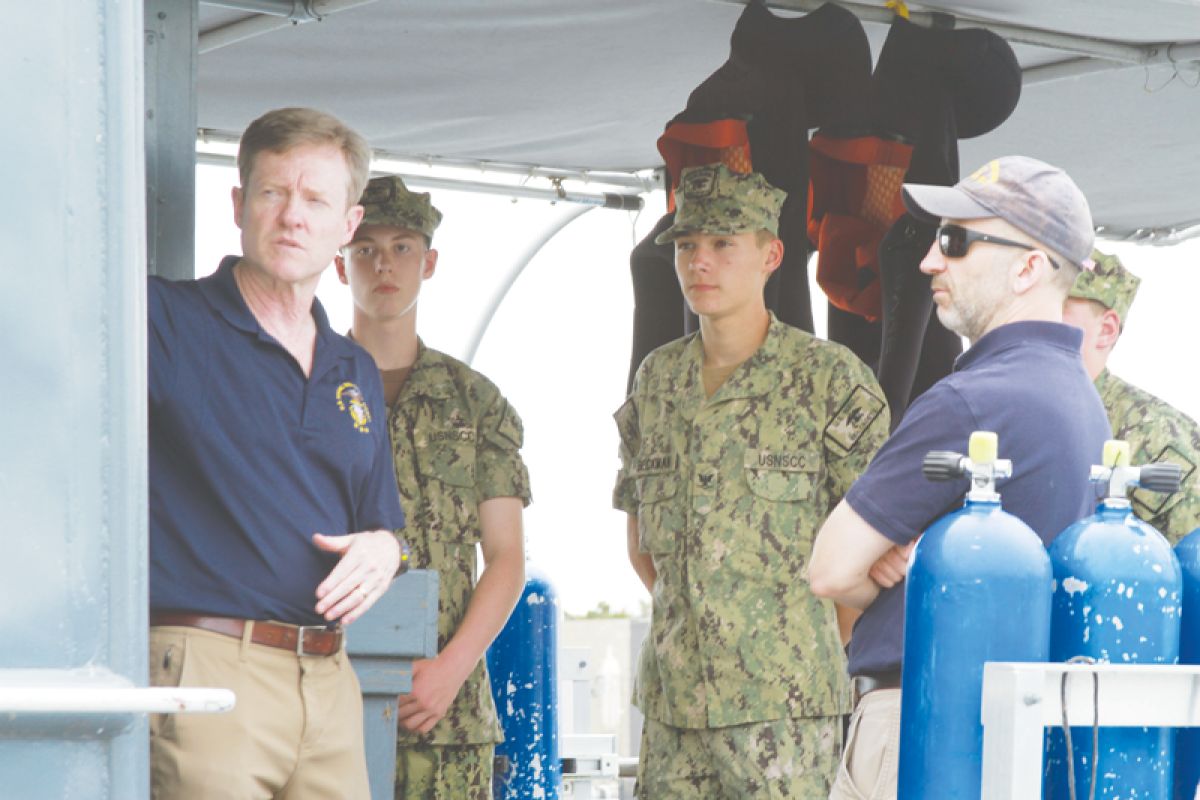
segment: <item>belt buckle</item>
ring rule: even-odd
[[[305,636],[307,631],[311,630],[316,631],[327,631],[327,626],[299,626],[297,630],[296,656],[304,656],[311,655],[304,652]]]

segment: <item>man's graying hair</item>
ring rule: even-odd
[[[242,188],[247,187],[258,155],[264,151],[282,155],[300,146],[329,146],[339,149],[345,158],[350,177],[348,192],[348,207],[357,204],[367,182],[372,151],[365,139],[334,116],[319,110],[307,108],[283,108],[268,112],[250,124],[241,137],[237,161]]]
[[[1009,230],[1011,238],[1028,244],[1040,251],[1060,267],[1058,269],[1050,268],[1050,284],[1064,293],[1064,298],[1070,291],[1082,270],[1082,266],[1067,258],[1060,253],[1048,247],[1006,220],[1000,218]],[[1013,263],[1025,255],[1025,251],[1017,251],[1012,254]]]

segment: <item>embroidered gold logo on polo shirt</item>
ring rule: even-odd
[[[336,391],[336,396],[338,408],[349,413],[355,429],[363,433],[369,433],[370,413],[361,391],[354,383],[347,382],[340,385]]]

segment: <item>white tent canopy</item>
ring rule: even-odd
[[[267,108],[309,104],[329,110],[351,123],[377,148],[405,155],[575,169],[633,171],[662,166],[654,143],[668,120],[683,108],[690,91],[723,63],[741,4],[703,0],[506,0],[337,0],[298,2],[275,0],[222,0],[221,5],[201,4],[198,94],[200,128],[235,134]],[[1200,4],[1190,0],[1057,0],[1035,4],[1018,0],[945,1],[937,6],[911,6],[916,21],[929,10],[954,14],[960,27],[985,24],[1010,38],[1027,76],[1023,96],[1013,116],[994,133],[959,144],[965,170],[1002,154],[1023,153],[1066,168],[1091,200],[1095,221],[1109,237],[1173,240],[1172,233],[1200,225],[1200,88]],[[298,19],[324,13],[320,20],[293,24],[284,17],[258,15],[244,8],[283,8]],[[888,31],[885,21],[863,23],[876,55]],[[889,18],[881,2],[844,4],[870,19]],[[770,3],[777,10],[814,7],[810,0]]]

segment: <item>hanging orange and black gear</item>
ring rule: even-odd
[[[753,170],[788,195],[780,214],[779,237],[784,245],[783,261],[764,289],[766,304],[780,320],[810,332],[814,329],[808,279],[808,130],[841,122],[849,98],[865,93],[870,76],[870,47],[858,18],[842,7],[830,3],[803,17],[784,19],[773,14],[760,2],[751,2],[740,16],[731,38],[731,55],[725,64],[690,93],[685,110],[668,123],[658,145],[673,183],[683,167],[720,162],[737,171]],[[670,248],[656,250],[650,239],[641,242],[630,256],[635,298],[634,341],[630,377],[649,351],[697,327],[690,313],[676,311],[685,305],[677,286],[671,290],[657,269],[674,263]]]
[[[927,29],[909,22],[902,3],[888,3],[898,10],[873,71],[867,37],[858,19],[843,7],[827,4],[800,18],[777,18],[758,0],[751,0],[734,27],[729,60],[691,93],[685,110],[670,122],[658,145],[672,180],[687,166],[721,162],[737,171],[755,171],[789,194],[779,221],[786,259],[766,288],[767,305],[786,323],[813,331],[807,265],[810,248],[818,249],[817,282],[829,298],[828,337],[849,347],[876,371],[897,425],[911,400],[951,371],[962,341],[937,321],[928,279],[919,265],[934,240],[934,227],[904,212],[899,187],[905,182],[952,186],[959,178],[958,139],[983,135],[1003,123],[1014,110],[1020,97],[1021,71],[1011,47],[998,35],[982,29],[953,30],[953,17],[934,14],[935,26]],[[653,245],[653,237],[674,221],[672,212],[631,254],[636,308],[630,378],[648,351],[694,329],[675,279],[671,249]],[[807,131],[819,129],[810,143]]]

